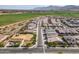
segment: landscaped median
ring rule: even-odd
[[[45,42],[45,44],[49,47],[67,47],[67,44],[65,43],[60,42],[56,41],[52,42]]]

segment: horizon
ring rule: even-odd
[[[60,5],[0,5],[0,9],[4,9],[17,10],[31,10],[38,7],[42,7],[55,6],[62,6]],[[69,6],[67,5],[61,5],[64,6]],[[75,6],[79,6],[79,5],[73,5]]]

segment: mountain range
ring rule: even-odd
[[[65,6],[53,6],[41,7],[37,7],[33,9],[36,10],[42,10],[45,11],[43,10],[47,11],[51,10],[58,11],[79,11],[79,6],[73,5],[67,5]]]

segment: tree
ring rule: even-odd
[[[48,46],[49,46],[52,47],[50,46],[56,47],[57,45],[57,43],[55,42],[48,42]]]
[[[26,47],[28,47],[32,46],[32,43],[28,43],[27,45],[26,43]]]
[[[0,43],[0,47],[4,47],[4,45],[1,41]]]

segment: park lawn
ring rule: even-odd
[[[56,16],[60,16],[73,17],[79,17],[79,12],[71,12],[67,11],[69,12],[65,11],[50,11],[48,12],[47,12],[43,13],[45,12],[39,13],[40,12],[33,13],[29,13],[17,14],[10,14],[0,15],[0,25],[5,25],[17,22],[19,21],[28,20],[35,17],[39,16],[52,15]]]

